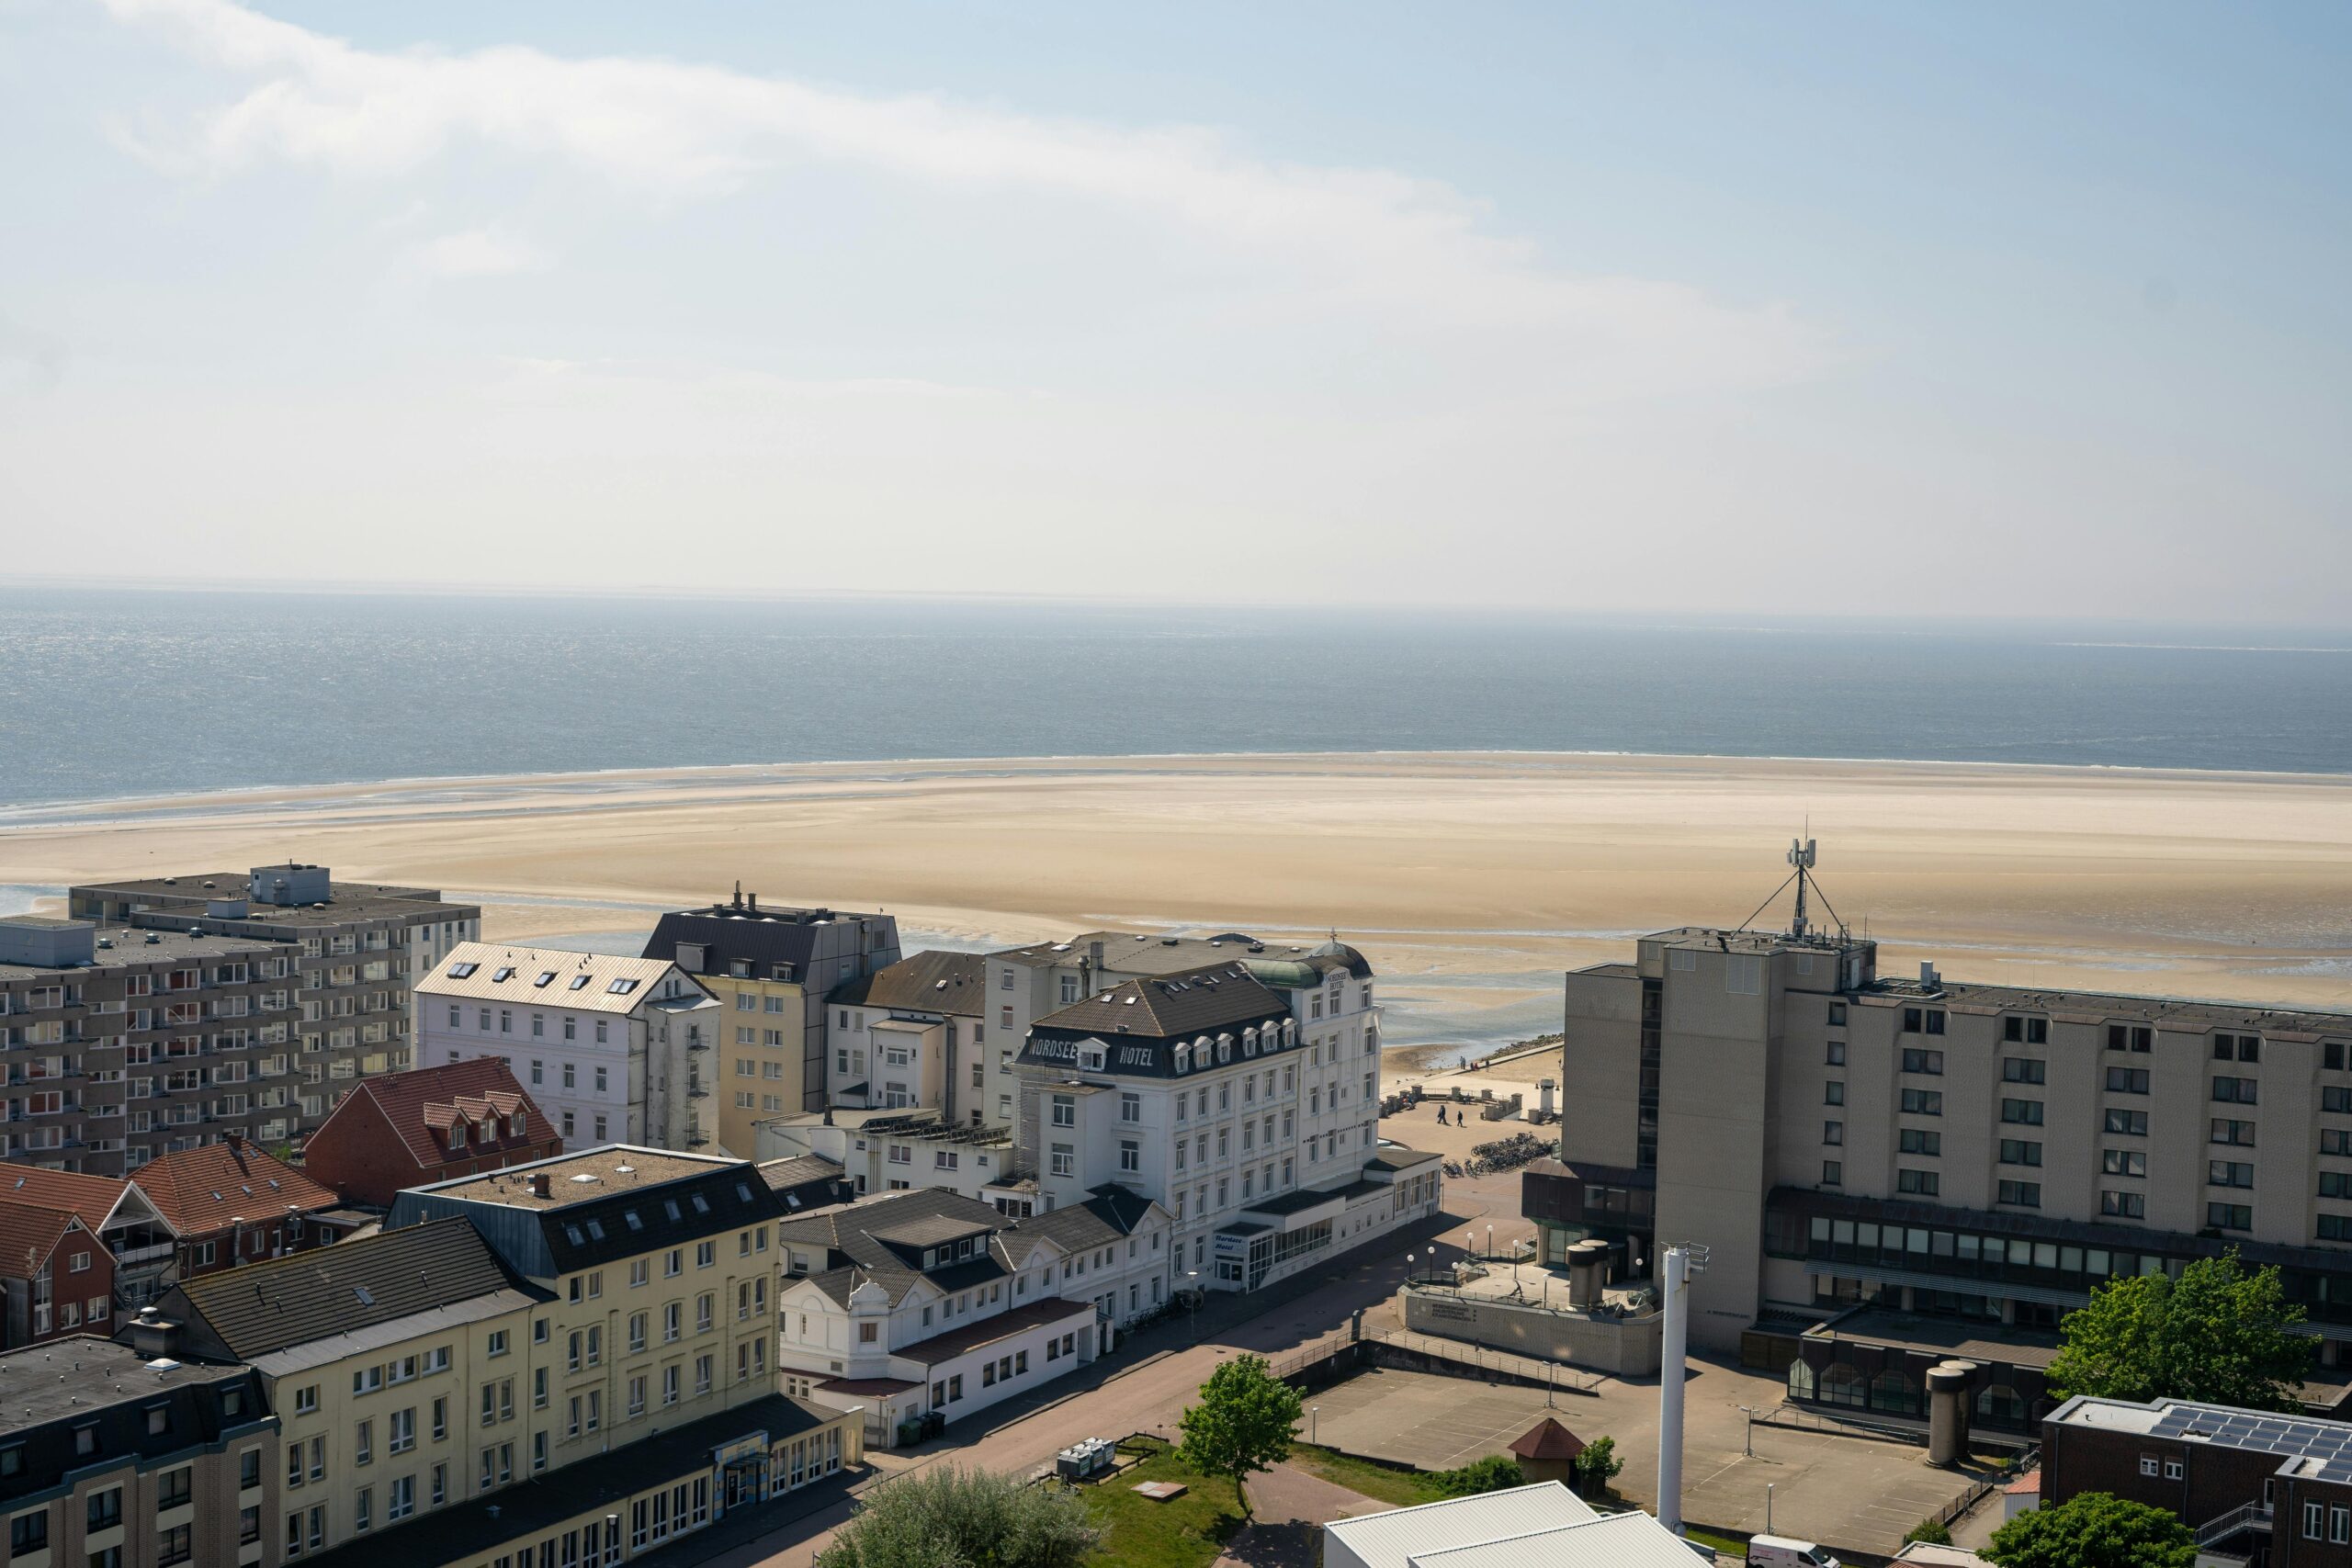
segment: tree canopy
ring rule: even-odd
[[[2060,1397],[2080,1394],[2143,1402],[2165,1397],[2267,1410],[2299,1409],[2297,1387],[2312,1367],[2315,1341],[2293,1331],[2305,1316],[2301,1307],[2285,1301],[2277,1269],[2245,1271],[2234,1252],[2190,1263],[2177,1280],[2160,1272],[2111,1280],[2062,1322],[2063,1348],[2048,1370],[2049,1388]]]
[[[1245,1354],[1223,1364],[1200,1389],[1200,1403],[1186,1408],[1181,1417],[1182,1462],[1199,1473],[1230,1476],[1246,1516],[1250,1506],[1243,1483],[1249,1473],[1265,1471],[1289,1456],[1302,1405],[1298,1393],[1270,1374],[1264,1359]]]
[[[991,1472],[943,1465],[882,1485],[818,1557],[818,1568],[1075,1568],[1099,1543],[1100,1534],[1091,1522],[1082,1500],[1075,1492],[1027,1485]]]
[[[2102,1493],[2084,1493],[2059,1506],[2023,1513],[1996,1530],[1982,1554],[2001,1568],[2191,1568],[2197,1554],[2196,1540],[2188,1527],[2174,1514]]]

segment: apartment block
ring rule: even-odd
[[[977,1125],[986,1124],[986,960],[978,955],[929,949],[851,980],[831,993],[831,1019],[827,1106],[933,1110],[948,1121]]]
[[[1091,952],[1071,975],[1094,987],[1031,1024],[1015,1060],[1017,1162],[1042,1213],[1085,1201],[1108,1185],[1152,1198],[1171,1214],[1178,1276],[1186,1288],[1252,1291],[1438,1211],[1442,1193],[1436,1156],[1379,1145],[1379,1024],[1370,965],[1359,952],[1335,940],[1310,949],[1248,942],[1209,964],[1100,986]],[[1038,971],[1014,964],[998,971],[1034,975]]]
[[[826,1104],[829,1020],[827,998],[836,988],[900,960],[896,919],[884,914],[762,904],[737,886],[732,901],[663,914],[648,941],[642,956],[673,963],[719,998],[726,1015],[718,1023],[719,1080],[727,1095],[718,1117],[718,1144],[729,1153],[749,1157],[756,1146],[755,1122],[759,1116],[822,1108]]]
[[[254,868],[243,874],[223,872],[87,884],[68,889],[69,916],[147,930],[257,940],[273,944],[288,956],[291,1000],[296,1011],[288,1043],[297,1068],[286,1132],[254,1134],[265,1144],[313,1129],[359,1077],[413,1066],[409,985],[458,942],[480,936],[480,908],[446,901],[433,889],[334,881],[327,866],[289,863]]]
[[[5,1522],[7,1562],[26,1568],[165,1568],[259,1565],[269,1561],[266,1528],[277,1508],[273,1466],[277,1425],[256,1375],[246,1367],[175,1363],[108,1339],[82,1336],[0,1355],[0,1522]]]
[[[763,1161],[805,1156],[820,1157],[839,1169],[856,1195],[935,1187],[989,1204],[1015,1218],[1035,1212],[1036,1184],[1018,1172],[1016,1146],[1010,1128],[954,1122],[935,1110],[829,1110],[765,1119],[757,1125],[758,1157]]]
[[[85,919],[17,916],[0,919],[0,1076],[5,1076],[5,1130],[0,1130],[0,1155],[10,1164],[119,1178],[164,1154],[233,1134],[257,1142],[285,1142],[304,1125],[298,1093],[298,960],[289,947],[248,936],[103,925]]]
[[[1690,1240],[1708,1247],[1705,1270],[1693,1281],[1692,1338],[1723,1348],[1748,1343],[1776,1371],[1794,1353],[1800,1330],[1863,1303],[2030,1341],[2108,1279],[2182,1268],[2235,1247],[2249,1265],[2275,1265],[2320,1334],[2323,1363],[2340,1366],[2352,1328],[2352,1016],[2239,1003],[1952,982],[1928,964],[1916,977],[1881,976],[1874,942],[1800,925],[1782,932],[1687,927],[1640,939],[1635,958],[1567,975],[1560,1163],[1525,1177],[1526,1203],[1552,1256],[1586,1235],[1611,1242],[1620,1272],[1645,1276],[1659,1244]],[[1837,1380],[1838,1400],[1895,1415],[1917,1413],[1917,1381],[1898,1365],[1857,1394],[1848,1365]]]
[[[558,1134],[567,1145],[624,1143],[696,1150],[712,1144],[717,1130],[710,1072],[719,1029],[720,1003],[695,980],[670,962],[506,944],[461,943],[414,985],[423,1065],[439,1066],[486,1056],[500,1059],[555,1122]]]

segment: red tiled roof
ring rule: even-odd
[[[1510,1451],[1520,1458],[1532,1460],[1573,1460],[1585,1450],[1585,1443],[1555,1419],[1548,1416],[1510,1445]]]
[[[458,1159],[472,1159],[503,1146],[532,1147],[550,1135],[551,1124],[501,1058],[480,1057],[363,1079],[311,1137],[312,1143],[328,1136],[337,1119],[364,1096],[380,1111],[421,1169],[436,1169],[453,1157],[445,1139],[435,1138],[433,1129],[448,1129],[462,1120],[469,1125],[465,1146],[454,1154]],[[521,1139],[481,1135],[484,1123],[513,1115],[518,1109],[526,1114],[526,1133]]]
[[[342,1207],[341,1196],[243,1140],[233,1145],[224,1142],[166,1154],[141,1168],[132,1180],[177,1235],[202,1235],[226,1228],[236,1218],[253,1222],[283,1216],[289,1208],[306,1212]]]
[[[0,1203],[17,1201],[75,1213],[86,1226],[95,1228],[103,1224],[130,1185],[124,1179],[36,1168],[11,1166],[0,1171]]]
[[[57,1248],[62,1239],[77,1225],[77,1218],[72,1212],[18,1202],[0,1205],[0,1278],[28,1280]]]

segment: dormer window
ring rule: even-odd
[[[518,1110],[506,1121],[509,1136],[519,1138],[525,1135],[526,1129],[526,1113]]]
[[[1081,1065],[1084,1069],[1090,1071],[1102,1071],[1104,1066],[1104,1054],[1102,1049],[1090,1047],[1081,1051]]]
[[[452,1150],[462,1149],[466,1145],[466,1122],[461,1119],[452,1122],[447,1131],[448,1144]]]
[[[1188,1071],[1190,1046],[1180,1043],[1173,1048],[1173,1070],[1180,1075]]]

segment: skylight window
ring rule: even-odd
[[[461,962],[451,965],[447,972],[447,976],[455,979],[463,979],[471,976],[479,967],[478,964],[471,962]]]
[[[516,973],[513,965],[503,965],[495,970],[491,977],[493,983],[502,983],[512,977]]]
[[[549,985],[556,976],[556,971],[542,971],[534,981],[534,986],[542,987]]]
[[[575,1247],[584,1246],[584,1237],[581,1229],[577,1224],[567,1224],[565,1228],[567,1238]]]
[[[637,988],[639,982],[636,978],[624,977],[613,980],[607,987],[608,994],[626,995]]]
[[[705,1197],[699,1193],[690,1195],[690,1201],[693,1207],[698,1214],[707,1214],[710,1211],[708,1203]]]
[[[635,1210],[624,1211],[623,1217],[629,1230],[635,1232],[642,1229],[643,1225],[639,1214]]]
[[[568,988],[576,991],[587,986],[592,978],[590,975],[583,973],[575,976],[571,981]]]
[[[354,1287],[356,1296],[361,1304],[367,1306],[373,1306],[375,1303],[374,1299],[368,1288],[363,1285]]]

